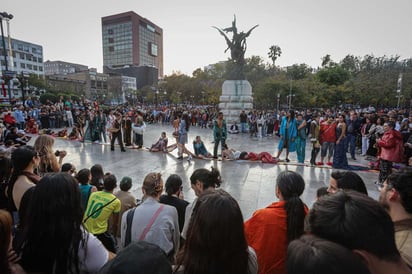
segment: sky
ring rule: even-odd
[[[101,18],[105,16],[132,11],[148,19],[163,29],[164,59],[164,74],[169,75],[175,72],[191,75],[194,70],[230,58],[230,51],[224,53],[227,44],[224,39],[213,26],[223,28],[230,27],[235,13],[238,31],[247,31],[255,25],[259,25],[248,38],[246,56],[258,55],[267,62],[271,62],[268,56],[270,46],[277,45],[281,48],[282,54],[275,63],[282,67],[304,63],[312,67],[320,66],[322,57],[330,53],[333,61],[338,62],[349,54],[362,57],[368,54],[376,56],[391,56],[398,55],[403,59],[412,58],[412,15],[412,1],[408,0],[250,0],[210,0],[206,1],[190,0],[50,0],[29,1],[25,0],[2,0],[0,10],[13,14],[14,18],[10,22],[10,33],[13,38],[38,44],[43,46],[44,60],[58,60],[86,65],[102,72],[103,60],[102,51]]]

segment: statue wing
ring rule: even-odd
[[[250,29],[246,34],[245,32],[244,38],[248,37],[255,28],[259,26],[260,25],[256,25]]]
[[[228,47],[225,51],[225,52],[233,46],[233,43],[231,41],[224,32],[224,31],[214,26],[211,26],[216,29],[217,29],[222,36],[224,36],[225,39],[227,43]]]

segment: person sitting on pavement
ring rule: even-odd
[[[239,128],[237,124],[236,125],[236,121],[233,121],[235,122],[231,125],[229,131],[228,129],[228,133],[233,134],[238,134],[239,132]]]
[[[199,158],[213,158],[213,155],[207,151],[203,141],[202,141],[200,136],[196,136],[195,141],[194,139],[193,144],[194,154]]]
[[[155,144],[152,144],[151,148],[148,150],[151,152],[166,152],[167,150],[168,139],[166,135],[166,132],[162,132],[161,135],[158,140]]]

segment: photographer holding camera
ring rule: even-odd
[[[38,169],[38,173],[41,175],[46,174],[44,173],[59,172],[61,169],[63,159],[67,154],[67,152],[62,150],[55,151],[53,147],[54,143],[53,137],[46,135],[41,135],[35,140],[34,147],[37,152],[38,152],[41,159]]]

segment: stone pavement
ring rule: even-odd
[[[193,201],[195,195],[191,187],[189,178],[195,169],[202,168],[210,169],[211,166],[218,168],[221,173],[223,181],[221,188],[227,191],[238,201],[246,221],[255,210],[264,207],[277,200],[275,194],[275,184],[277,175],[282,171],[287,170],[296,171],[302,175],[306,183],[306,187],[302,197],[303,201],[310,207],[315,199],[317,188],[328,185],[332,168],[325,168],[295,165],[296,161],[296,153],[290,154],[291,164],[287,165],[278,165],[239,161],[222,161],[194,159],[189,163],[185,157],[182,161],[177,159],[177,150],[170,153],[152,153],[147,150],[129,149],[125,152],[121,152],[119,146],[116,147],[114,152],[110,151],[110,145],[103,145],[79,142],[56,138],[55,150],[66,150],[68,154],[63,162],[72,162],[77,169],[88,168],[95,164],[101,164],[106,172],[113,172],[119,181],[124,176],[130,176],[133,180],[132,192],[140,199],[142,195],[141,188],[144,176],[150,172],[161,172],[165,181],[169,175],[174,173],[180,175],[183,180],[183,189],[186,201]],[[229,134],[227,141],[229,147],[240,151],[259,152],[266,151],[274,155],[277,150],[278,137],[251,138],[248,134],[239,134],[233,135]],[[169,144],[173,144],[174,140],[171,135],[173,129],[171,125],[148,125],[144,137],[144,145],[148,147],[157,140],[162,131],[166,131],[169,138]],[[202,129],[198,127],[191,127],[189,131],[189,142],[186,147],[193,151],[192,142],[196,135],[200,135],[209,151],[213,153],[213,138],[211,129]],[[358,171],[359,175],[363,178],[370,196],[377,199],[379,194],[373,182],[377,180],[378,172]],[[359,154],[357,162],[349,160],[349,164],[362,165],[366,166],[367,162]],[[311,146],[308,141],[306,148],[306,160],[309,162]],[[285,157],[284,151],[280,159]],[[35,138],[31,139],[32,145]]]

